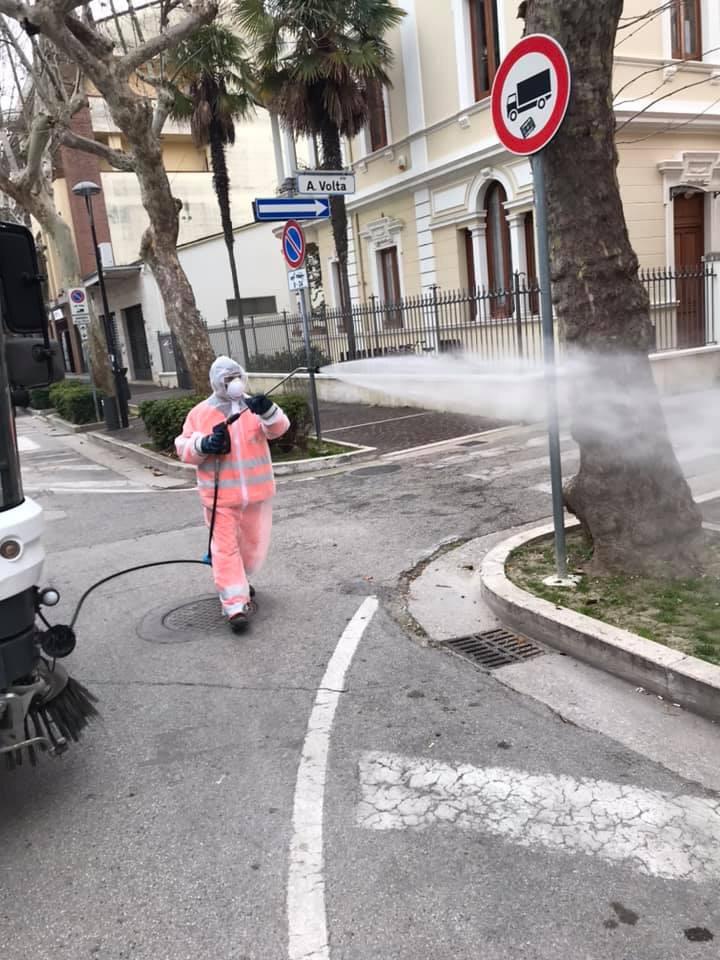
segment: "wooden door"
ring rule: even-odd
[[[700,346],[705,344],[705,307],[703,265],[702,258],[704,253],[705,235],[705,194],[695,193],[688,196],[684,194],[676,196],[674,200],[674,224],[677,314],[677,347],[682,348]]]
[[[125,310],[125,319],[133,366],[133,375],[135,380],[142,381],[152,380],[152,371],[150,355],[147,342],[144,320],[141,305],[135,305]]]

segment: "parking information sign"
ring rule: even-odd
[[[514,154],[527,156],[542,150],[558,132],[568,107],[571,84],[570,68],[564,49],[552,38],[542,34],[533,34],[520,41],[502,62],[495,78],[492,91],[492,115],[496,132],[503,145]]]

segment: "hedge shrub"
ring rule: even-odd
[[[50,398],[50,392],[49,388],[43,387],[30,390],[30,403],[31,407],[37,410],[43,410],[52,408],[53,404]]]
[[[140,404],[139,413],[145,425],[148,435],[156,449],[167,453],[174,452],[174,440],[182,431],[185,420],[190,410],[198,403],[202,401],[204,397],[183,396],[176,398],[149,400]],[[291,422],[290,428],[283,438],[271,442],[271,447],[276,447],[285,453],[297,448],[303,450],[307,447],[308,438],[312,424],[312,418],[307,400],[300,394],[287,394],[273,399],[287,414]]]
[[[158,450],[169,452],[174,451],[174,440],[182,431],[185,420],[191,409],[198,403],[205,398],[197,396],[182,396],[175,398],[161,399],[144,401],[139,407],[139,414],[143,421],[151,441]]]
[[[74,424],[96,423],[97,416],[91,387],[85,384],[71,381],[62,381],[51,386],[48,391],[50,403],[62,418]],[[102,394],[97,392],[98,399],[102,400]]]
[[[309,404],[307,400],[302,394],[291,393],[274,397],[276,403],[286,414],[290,421],[290,428],[283,437],[271,442],[271,447],[275,446],[283,452],[290,452],[295,449],[307,450],[309,436],[313,423]]]

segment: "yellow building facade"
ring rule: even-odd
[[[369,127],[346,147],[346,161],[356,174],[357,193],[347,201],[351,226],[350,279],[354,302],[363,303],[372,295],[386,302],[423,293],[437,284],[444,291],[456,288],[508,289],[514,272],[535,277],[535,243],[532,176],[528,160],[512,156],[499,143],[492,126],[489,93],[500,60],[521,37],[524,24],[517,18],[518,0],[400,0],[407,16],[389,38],[395,55],[391,87],[379,98]],[[648,15],[648,0],[627,0],[617,41],[614,79],[620,186],[631,240],[644,269],[693,267],[720,250],[720,9],[716,0],[673,0]],[[326,224],[313,231],[320,248],[327,302],[333,307],[340,304],[331,231]]]

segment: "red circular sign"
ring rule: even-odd
[[[289,220],[285,225],[282,237],[282,242],[283,254],[287,263],[290,268],[295,269],[301,267],[304,261],[306,252],[306,245],[304,233],[300,224],[293,220]]]
[[[491,97],[492,116],[496,132],[502,144],[511,152],[518,155],[531,155],[544,148],[557,133],[565,116],[569,102],[571,83],[570,67],[564,50],[556,40],[544,34],[533,34],[524,38],[513,48],[502,62],[494,79]]]

